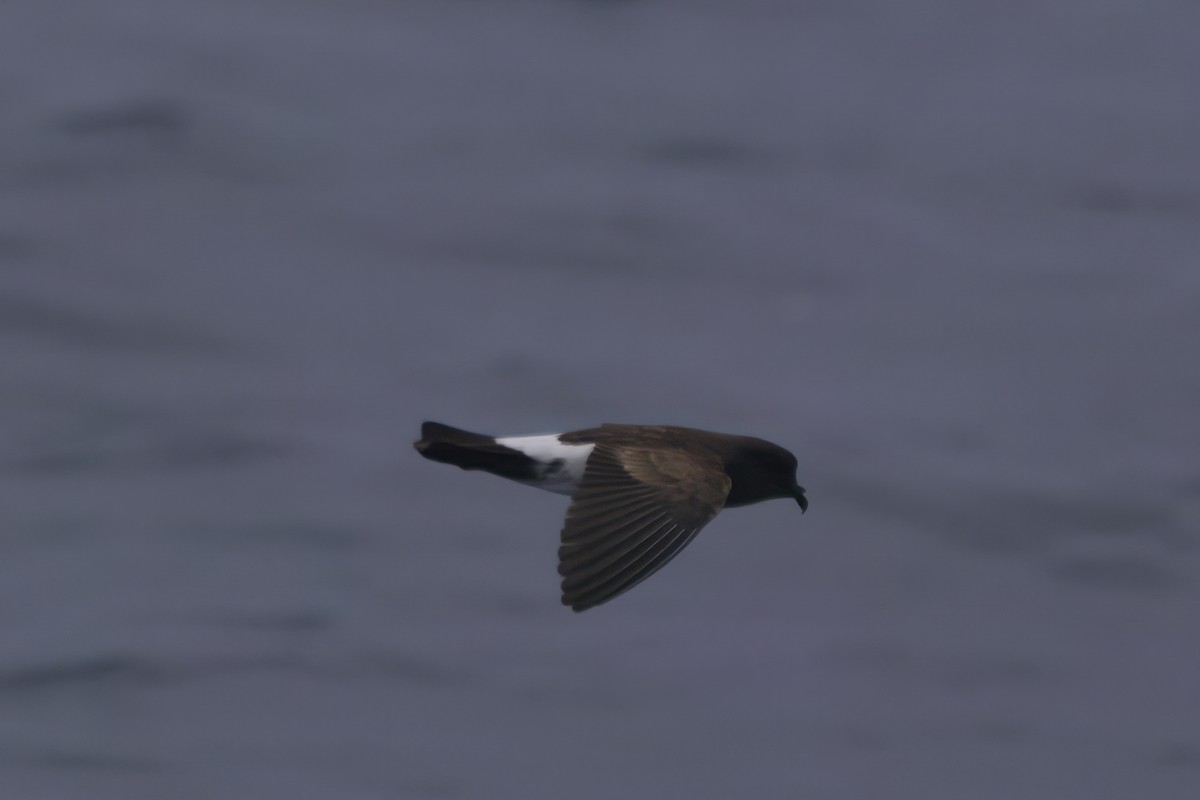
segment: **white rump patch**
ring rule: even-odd
[[[542,435],[496,438],[496,444],[519,451],[541,465],[538,478],[528,484],[552,492],[569,495],[573,494],[583,477],[587,461],[595,444],[565,444],[559,441],[558,435]]]

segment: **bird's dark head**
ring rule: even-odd
[[[797,461],[794,455],[784,448],[763,440],[747,438],[742,442],[734,456],[726,458],[726,469],[733,482],[725,506],[737,506],[774,498],[795,498],[803,513],[809,507],[804,488],[797,483]]]

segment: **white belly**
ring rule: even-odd
[[[595,444],[564,444],[558,440],[558,435],[542,435],[496,438],[496,443],[520,452],[532,459],[540,465],[539,477],[534,480],[521,482],[556,493],[571,495],[581,482],[588,458]]]

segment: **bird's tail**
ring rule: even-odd
[[[496,438],[463,430],[439,423],[427,421],[422,424],[421,439],[414,443],[415,449],[424,457],[434,461],[451,464],[466,470],[482,470],[517,480],[529,480],[536,477],[535,463],[523,453],[496,443]]]

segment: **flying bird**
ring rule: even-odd
[[[740,506],[775,498],[794,498],[805,512],[809,501],[796,479],[797,459],[787,450],[765,440],[674,426],[613,424],[560,434],[493,438],[434,422],[424,422],[415,449],[425,458],[471,470],[479,470],[571,497],[558,552],[563,604],[578,612],[600,605],[631,589],[673,559],[722,508]]]

